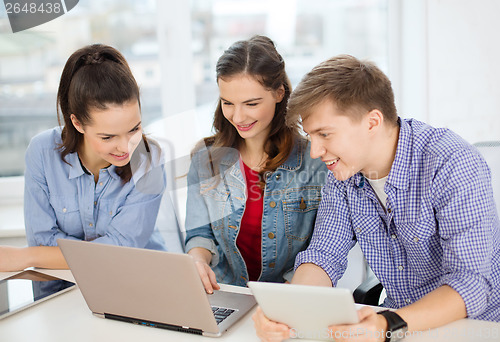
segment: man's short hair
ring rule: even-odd
[[[299,121],[299,117],[304,121],[309,115],[314,107],[326,100],[332,100],[343,114],[351,116],[353,120],[361,119],[363,114],[374,109],[380,110],[386,122],[396,125],[398,119],[391,82],[388,78],[374,63],[367,61],[362,61],[350,55],[340,55],[331,58],[314,67],[301,81],[293,92],[288,103],[287,123],[295,124]]]

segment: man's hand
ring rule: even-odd
[[[327,328],[336,342],[352,341],[361,342],[385,342],[385,332],[387,329],[387,321],[383,316],[379,315],[371,308],[367,307],[364,307],[357,311],[360,322],[361,323],[355,324],[331,326]]]
[[[286,339],[290,338],[290,329],[287,325],[280,323],[274,322],[268,319],[264,314],[259,306],[256,311],[252,317],[256,331],[257,336],[264,342],[280,342]]]

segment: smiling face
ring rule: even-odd
[[[276,104],[282,101],[284,94],[283,86],[276,91],[269,90],[265,88],[253,77],[246,74],[239,74],[233,77],[218,80],[220,95],[221,106],[224,117],[236,128],[239,134],[246,142],[252,141],[260,141],[263,145],[271,129],[271,123],[275,113]]]
[[[332,100],[324,100],[319,104],[312,108],[310,114],[302,123],[304,131],[309,135],[311,142],[311,151],[310,153],[312,158],[320,158],[324,161],[328,168],[334,175],[337,180],[346,180],[357,173],[370,174],[375,166],[371,162],[374,156],[373,141],[374,123],[369,112],[360,119],[353,119],[349,116],[341,112]],[[360,109],[349,109],[352,110],[362,110]]]
[[[73,114],[71,117],[73,124],[78,131],[83,134],[83,142],[78,152],[83,164],[94,174],[100,169],[108,166],[111,164],[119,167],[124,166],[128,163],[133,152],[138,145],[142,137],[141,116],[139,105],[137,101],[132,101],[119,105],[110,105],[104,110],[95,109],[90,110],[91,122],[85,125],[81,125]]]

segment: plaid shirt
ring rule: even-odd
[[[311,242],[308,248],[297,256],[295,268],[304,263],[313,263],[324,269],[335,285],[346,269],[348,251],[358,242],[370,266],[387,291],[384,307],[399,308],[414,302],[442,285],[449,285],[461,295],[465,303],[469,318],[500,321],[500,225],[494,202],[489,168],[476,149],[449,130],[433,128],[419,121],[400,119],[400,131],[396,155],[384,189],[387,195],[387,212],[383,209],[368,181],[359,173],[345,181],[337,181],[331,172],[325,185]]]

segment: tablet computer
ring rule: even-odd
[[[286,324],[291,328],[291,336],[295,338],[301,338],[321,340],[334,340],[333,333],[328,330],[328,326],[342,324],[351,324],[359,322],[352,294],[349,290],[340,288],[261,282],[248,282],[248,285],[265,314],[269,319]]]
[[[75,284],[68,281],[31,270],[27,270],[0,281],[0,319],[4,318],[10,315],[65,292],[75,288]]]

